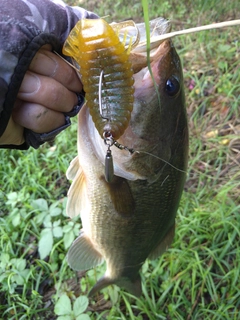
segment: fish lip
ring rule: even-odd
[[[166,73],[167,65],[165,69],[162,62],[167,56],[173,47],[171,39],[167,39],[162,42],[155,51],[154,55],[152,56],[151,63],[151,71],[155,81],[155,85],[161,86],[163,79],[167,77]],[[141,70],[137,72],[133,75],[135,81],[134,84],[135,91],[134,92],[134,98],[137,99],[146,95],[146,90],[155,90],[154,85],[150,71],[147,62],[147,57],[145,63],[145,64],[141,66]],[[134,64],[133,67],[134,69]]]
[[[171,39],[167,39],[162,41],[159,45],[150,51],[150,57],[147,56],[147,52],[146,51],[141,53],[131,52],[129,58],[130,62],[131,62],[134,73],[135,74],[141,71],[148,66],[148,58],[151,64],[162,59],[171,49],[172,45],[172,43]]]

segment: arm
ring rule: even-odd
[[[61,54],[61,50],[63,43],[71,30],[79,19],[84,18],[97,18],[97,16],[81,8],[66,6],[62,1],[38,0],[2,0],[0,10],[1,31],[0,36],[0,104],[0,144],[4,147],[13,147],[21,149],[25,149],[29,147],[29,143],[26,143],[26,130],[22,128],[29,113],[25,112],[25,116],[20,117],[20,123],[16,123],[16,119],[19,119],[20,110],[26,105],[27,93],[32,73],[37,74],[39,78],[41,92],[44,86],[50,88],[46,83],[46,75],[71,92],[69,103],[65,110],[63,104],[58,107],[53,104],[43,106],[52,111],[68,112],[77,103],[77,99],[73,92],[78,92],[82,89],[81,84],[76,84],[78,80],[74,72],[70,72],[70,67],[65,64],[62,60],[50,51],[55,50]],[[52,66],[57,64],[58,68],[50,74],[46,74],[50,69],[39,67],[45,64],[39,62],[39,58],[41,62],[49,60],[55,61]],[[8,143],[9,137],[15,128],[18,132],[18,137],[22,136],[14,146]],[[61,74],[61,70],[65,70],[67,74],[72,74],[73,81],[66,82],[66,77]],[[54,101],[54,93],[50,97],[49,102]],[[62,92],[59,86],[57,92]],[[34,101],[27,101],[28,105]],[[57,120],[54,129],[58,126]],[[51,128],[46,125],[46,130]],[[34,130],[31,126],[27,128]],[[59,100],[63,101],[60,96]],[[41,131],[41,127],[37,131]]]

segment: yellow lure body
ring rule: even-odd
[[[133,107],[134,95],[134,85],[133,71],[129,59],[129,55],[123,44],[119,39],[118,35],[108,23],[102,19],[83,19],[78,21],[74,28],[73,28],[63,46],[63,54],[71,57],[76,61],[80,68],[81,79],[86,95],[87,105],[90,111],[94,124],[100,135],[105,136],[111,136],[116,140],[123,134],[129,123]],[[101,101],[99,101],[99,89],[100,75],[103,70],[101,90]],[[99,108],[99,103],[101,103],[101,114]]]

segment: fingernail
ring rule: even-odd
[[[31,72],[27,72],[24,77],[23,81],[19,90],[19,93],[24,94],[24,93],[31,94],[35,94],[40,88],[41,84],[40,80],[38,76]]]
[[[55,56],[52,56],[44,55],[44,65],[41,65],[41,70],[42,74],[43,74],[50,77],[54,78],[56,72],[59,66],[59,65],[56,59],[55,61]]]

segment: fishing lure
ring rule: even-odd
[[[126,50],[124,45],[125,39],[121,42],[116,31],[119,28],[123,28],[118,24],[114,24],[112,28],[104,19],[83,19],[78,22],[69,35],[63,47],[63,53],[73,58],[79,64],[81,78],[86,96],[87,104],[95,126],[99,133],[104,139],[110,137],[116,140],[123,134],[128,125],[133,107],[134,97],[134,86],[133,72],[129,58],[130,49]],[[131,43],[127,46],[131,49]]]
[[[136,26],[133,21],[129,21],[113,24],[111,27],[104,19],[93,19],[95,20],[81,19],[72,30],[64,44],[63,49],[63,53],[73,58],[77,63],[86,95],[87,104],[95,126],[99,133],[103,138],[105,143],[108,147],[105,160],[105,180],[110,183],[114,175],[112,154],[110,148],[113,144],[121,149],[129,149],[120,145],[116,140],[123,134],[129,123],[133,107],[134,97],[134,85],[133,71],[129,57],[130,50],[139,43],[139,33],[137,28],[136,40],[132,44],[132,36],[128,37],[124,29],[130,25]]]

